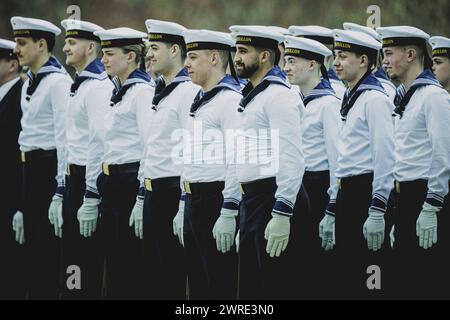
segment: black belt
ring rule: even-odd
[[[223,190],[225,183],[224,181],[209,182],[199,183],[192,183],[188,181],[185,181],[184,184],[185,188],[185,192],[188,194],[193,194],[205,192],[210,192],[215,189],[219,190]]]
[[[401,182],[399,181],[395,181],[394,183],[394,187],[396,192],[399,193],[402,188],[402,186],[405,187],[418,187],[423,188],[427,186],[428,182],[428,180],[424,179],[417,179],[417,180]]]
[[[153,191],[167,189],[176,188],[180,188],[180,177],[168,177],[166,178],[151,179],[147,178],[145,180],[145,187],[147,191]]]
[[[330,172],[329,170],[326,170],[322,171],[306,171],[305,170],[304,179],[312,179],[325,178],[329,178],[330,174]]]
[[[86,166],[81,166],[72,164],[68,164],[66,170],[66,172],[68,176],[72,175],[77,176],[86,176]]]
[[[53,157],[57,157],[57,153],[56,149],[51,150],[47,150],[37,149],[39,150],[35,150],[28,152],[21,152],[21,161],[24,163],[41,159]]]
[[[104,163],[102,164],[103,173],[108,176],[112,175],[129,174],[134,174],[139,172],[140,162],[134,162],[136,163],[132,163],[117,165],[111,165]]]
[[[355,183],[358,184],[367,183],[371,183],[373,180],[373,173],[366,173],[368,174],[364,174],[355,176],[347,177],[339,179],[339,186],[341,190],[346,184],[351,184]]]
[[[275,190],[276,190],[277,186],[275,177],[270,177],[272,178],[268,178],[254,181],[253,182],[243,183],[240,184],[241,188],[241,192],[246,195],[251,195],[260,193],[271,192]]]

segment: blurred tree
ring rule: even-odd
[[[441,35],[450,37],[450,24],[448,19],[450,12],[450,0],[435,0],[431,1],[415,0],[398,0],[394,1],[384,0],[280,0],[276,1],[262,0],[228,0],[224,1],[200,0],[98,0],[94,1],[82,0],[37,0],[31,1],[1,0],[0,21],[0,38],[11,38],[10,17],[17,15],[46,19],[60,26],[60,21],[68,17],[67,7],[71,5],[78,5],[81,10],[81,18],[98,24],[106,28],[126,26],[145,31],[144,21],[149,18],[175,21],[189,28],[203,28],[224,31],[228,31],[229,26],[235,24],[255,24],[284,26],[317,24],[332,28],[341,28],[343,22],[348,21],[365,24],[369,16],[366,12],[368,5],[378,5],[381,10],[381,25],[412,25],[421,28],[432,35]],[[63,56],[61,49],[65,37],[59,37],[55,53],[59,57]]]

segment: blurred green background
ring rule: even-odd
[[[346,21],[359,23],[365,25],[370,14],[366,12],[369,5],[378,5],[381,10],[381,26],[398,25],[412,25],[420,28],[432,35],[439,35],[450,37],[450,0],[397,0],[393,1],[383,0],[339,0],[335,1],[315,0],[280,0],[276,1],[262,0],[227,0],[223,1],[201,0],[134,0],[122,1],[114,0],[80,1],[37,0],[31,1],[1,0],[0,21],[0,38],[11,38],[10,17],[17,15],[37,18],[46,19],[60,26],[60,21],[72,15],[66,11],[70,5],[78,5],[81,10],[81,19],[93,22],[105,28],[126,26],[145,31],[144,21],[149,18],[174,21],[179,23],[189,28],[204,28],[227,32],[229,26],[235,24],[254,24],[283,26],[316,24],[331,28],[342,28],[342,23]],[[61,50],[64,39],[60,36],[54,53],[59,57],[63,57]]]

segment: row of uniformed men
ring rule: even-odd
[[[445,122],[450,119],[450,99],[426,65],[428,35],[414,27],[382,27],[384,63],[391,79],[401,81],[406,95],[398,100],[395,135],[392,117],[395,87],[377,64],[381,43],[375,30],[347,23],[345,29],[333,31],[318,27],[291,27],[292,37],[270,27],[231,26],[234,42],[228,35],[205,30],[187,30],[178,24],[148,19],[151,72],[160,76],[155,87],[149,75],[142,71],[143,33],[127,28],[105,30],[89,22],[65,20],[67,65],[78,70],[74,83],[51,53],[59,28],[46,21],[16,17],[11,19],[16,41],[15,50],[21,65],[30,67],[29,78],[22,91],[22,130],[19,137],[23,170],[21,209],[13,218],[17,241],[27,243],[36,276],[31,281],[31,296],[50,295],[57,291],[57,280],[52,288],[50,279],[57,276],[58,248],[46,217],[47,212],[55,235],[63,238],[64,266],[79,265],[84,272],[82,296],[96,297],[101,287],[102,261],[96,231],[100,209],[106,264],[106,285],[109,297],[183,298],[187,271],[191,298],[235,297],[236,258],[231,251],[237,230],[239,257],[239,298],[300,297],[303,293],[314,295],[329,289],[332,279],[316,283],[332,265],[336,275],[351,284],[346,286],[349,295],[364,294],[365,284],[360,278],[375,252],[383,248],[385,228],[384,216],[395,179],[397,249],[403,261],[416,261],[421,248],[431,248],[437,241],[437,212],[442,208],[450,175],[450,146]],[[249,158],[256,154],[257,162],[234,163],[223,161],[231,152],[202,154],[201,160],[183,164],[174,153],[177,147],[173,133],[186,128],[191,139],[181,158],[197,159],[196,150],[222,150],[225,141],[212,141],[196,134],[199,125],[204,132],[218,130],[225,138],[229,129],[239,129],[237,151]],[[337,256],[345,262],[332,260],[312,245],[320,222],[321,247],[330,251],[338,239]],[[431,40],[436,57],[448,57],[449,39],[436,37]],[[336,74],[326,67],[333,54],[324,44],[334,44]],[[278,66],[282,51],[286,51],[284,73]],[[100,41],[103,54],[102,62],[96,59]],[[172,229],[184,246],[183,250],[171,235]],[[233,64],[230,57],[233,46],[237,49]],[[249,79],[242,91],[239,79]],[[265,154],[274,155],[267,161],[260,161]],[[336,293],[347,294],[342,284]],[[300,93],[290,85],[300,85]],[[78,296],[66,290],[67,297]],[[348,82],[347,91],[340,80]],[[335,231],[335,215],[339,217]],[[56,195],[54,178],[58,181]]]

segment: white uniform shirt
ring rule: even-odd
[[[339,179],[370,173],[374,175],[372,187],[372,203],[371,208],[377,210],[385,212],[388,199],[394,183],[393,173],[394,161],[394,150],[393,125],[391,113],[392,107],[392,103],[386,94],[377,90],[365,90],[358,98],[353,106],[349,111],[345,121],[341,121],[339,130],[338,151],[338,162],[335,176]],[[327,213],[334,213],[333,206],[337,199],[330,199],[330,205],[327,209]],[[337,190],[339,186],[332,187]],[[334,190],[332,194],[338,194]],[[363,89],[363,84],[359,87]]]
[[[186,126],[191,105],[196,95],[201,88],[190,81],[186,81],[181,83],[166,97],[161,100],[151,113],[149,119],[148,126],[151,128],[147,142],[147,149],[145,161],[144,177],[152,179],[181,176],[183,168],[182,148],[177,140],[178,136]]]
[[[330,184],[331,186],[336,184],[335,172],[337,164],[337,158],[338,154],[337,150],[338,130],[340,121],[340,112],[341,102],[335,95],[327,95],[316,98],[305,105],[305,111],[302,120],[303,150],[305,161],[305,165],[306,171],[312,172],[325,171],[330,170]],[[331,193],[332,188],[329,191],[331,199],[337,196]],[[308,97],[315,93],[313,90]]]
[[[189,138],[184,149],[185,162],[183,178],[187,181],[195,183],[222,181],[226,182],[223,192],[224,201],[223,207],[229,209],[237,210],[241,199],[241,194],[239,185],[236,176],[235,162],[233,164],[234,150],[233,146],[234,135],[228,135],[233,133],[236,126],[236,119],[239,103],[242,97],[239,84],[234,84],[228,85],[229,82],[235,83],[229,75],[217,85],[231,88],[229,89],[223,89],[210,100],[199,108],[195,113],[195,117],[189,116],[186,125]]]
[[[103,150],[103,144],[102,137],[105,133],[104,122],[105,115],[110,109],[110,98],[114,88],[112,83],[107,76],[106,72],[93,74],[85,71],[78,76],[89,76],[90,79],[85,80],[79,87],[77,91],[69,98],[69,104],[67,112],[66,123],[67,151],[67,163],[82,166],[86,166],[86,190],[98,194],[96,183],[97,178],[101,171],[101,165]]]
[[[128,79],[123,86],[136,82],[125,94],[120,102],[111,107],[105,118],[105,132],[103,163],[111,165],[119,165],[137,162],[141,163],[139,175],[139,180],[143,181],[143,161],[145,154],[146,142],[148,137],[148,133],[151,129],[149,125],[152,109],[152,101],[154,94],[154,87],[148,82],[138,79]]]
[[[297,89],[293,89],[282,77],[271,75],[278,69],[274,68],[265,79],[273,81],[268,87],[253,98],[238,116],[239,127],[242,131],[238,131],[238,146],[237,157],[243,157],[243,164],[240,160],[237,165],[237,178],[240,183],[248,183],[267,178],[275,177],[278,188],[275,195],[276,201],[273,212],[283,215],[291,216],[302,181],[305,167],[302,149],[301,124],[300,118],[304,108]]]
[[[47,64],[41,68],[38,74],[43,73],[52,72],[43,78],[34,92],[31,97],[27,97],[27,89],[30,82],[30,78],[26,81],[22,89],[22,98],[21,103],[23,114],[21,122],[22,128],[19,138],[20,150],[23,152],[28,152],[39,149],[46,150],[57,150],[58,166],[56,179],[58,183],[58,188],[64,186],[65,166],[66,166],[65,155],[65,117],[69,96],[70,88],[72,81],[70,77],[62,67],[56,67],[56,59],[52,58],[54,65]]]
[[[396,148],[395,152],[396,160],[394,174],[397,181],[403,182],[424,179],[428,179],[428,189],[427,202],[437,207],[442,207],[444,198],[448,193],[448,182],[450,178],[450,95],[442,88],[435,85],[427,85],[417,89],[407,105],[402,117],[396,117],[395,139],[396,143]]]

